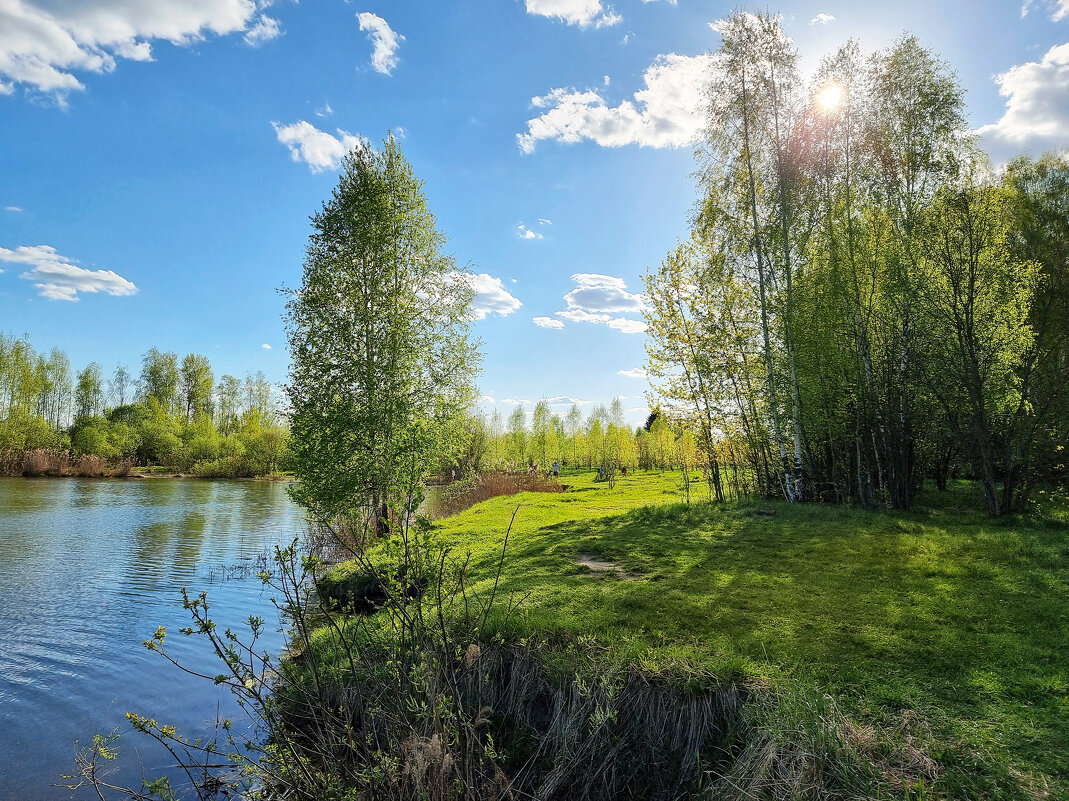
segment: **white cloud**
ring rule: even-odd
[[[362,12],[357,14],[360,30],[368,32],[368,37],[373,47],[371,63],[375,70],[388,75],[397,64],[396,52],[401,42],[406,38],[392,30],[384,19],[370,12]]]
[[[527,132],[517,134],[517,142],[522,152],[531,153],[539,140],[556,140],[572,144],[588,139],[602,146],[615,147],[633,144],[658,148],[686,146],[696,141],[705,123],[702,91],[707,80],[713,57],[709,54],[692,57],[670,54],[659,56],[644,74],[645,88],[633,94],[634,102],[627,100],[611,108],[596,90],[579,91],[556,88],[544,96],[532,98],[532,105],[550,110],[527,122]]]
[[[1046,4],[1051,6],[1051,20],[1057,22],[1069,15],[1069,0],[1046,0]],[[1025,0],[1021,9],[1021,17],[1025,18],[1033,7],[1035,6],[1038,0]]]
[[[541,216],[538,220],[539,224],[550,225],[552,225],[552,221],[546,218],[541,218]]]
[[[532,401],[525,399],[510,398],[506,398],[501,400],[502,403],[513,405],[528,405],[532,404]]]
[[[558,19],[566,23],[586,27],[593,25],[598,28],[616,24],[622,20],[620,16],[614,13],[610,7],[607,11],[603,6],[600,0],[525,0],[526,9],[528,13]]]
[[[20,207],[14,206],[5,206],[4,209],[5,211],[15,213],[20,213],[24,210]]]
[[[533,239],[540,239],[544,237],[540,234],[527,228],[523,223],[518,226],[518,236],[522,239],[532,240]]]
[[[539,327],[553,329],[564,329],[565,325],[562,321],[546,316],[533,317],[534,324]]]
[[[574,322],[606,323],[611,319],[611,315],[603,314],[593,314],[583,310],[578,309],[557,311],[555,315]]]
[[[152,61],[152,40],[165,40],[179,46],[202,40],[208,35],[225,35],[247,30],[256,14],[258,5],[252,0],[185,0],[181,2],[153,2],[129,0],[0,0],[0,78],[7,78],[11,83],[0,80],[0,93],[10,94],[17,84],[61,97],[67,92],[85,89],[76,73],[104,73],[114,71],[119,60]]]
[[[809,26],[823,26],[835,20],[834,16],[825,12],[821,12],[809,21]]]
[[[478,400],[479,403],[496,403],[495,399],[491,396],[487,395],[481,395]]]
[[[545,399],[548,404],[556,406],[585,405],[589,405],[592,401],[580,399],[565,395],[561,395],[554,397]]]
[[[325,117],[333,115],[333,110],[329,103],[324,103],[321,107],[316,108],[315,112],[316,116],[321,117]]]
[[[610,85],[611,81],[611,77],[607,74],[603,76],[603,85],[607,87],[608,86]]]
[[[251,46],[257,47],[280,36],[282,31],[279,21],[266,15],[260,15],[255,25],[247,31],[244,37],[245,42]]]
[[[592,273],[578,273],[571,276],[577,287],[563,296],[568,308],[555,313],[557,317],[576,322],[604,324],[623,333],[643,333],[647,327],[644,322],[614,315],[622,313],[635,313],[643,311],[645,305],[641,295],[629,292],[625,281],[619,277]]]
[[[646,322],[623,318],[614,318],[607,322],[607,326],[623,333],[642,333],[646,331],[647,327]]]
[[[263,343],[261,347],[266,350],[271,350],[272,346],[271,345],[267,343]]]
[[[977,130],[995,157],[1014,155],[1024,149],[1034,152],[1069,147],[1069,43],[1051,47],[1040,61],[1017,65],[997,77],[1001,95],[1007,98],[1004,115],[995,123],[983,126]],[[1065,2],[1069,10],[1069,0]]]
[[[77,266],[69,259],[61,255],[50,245],[21,246],[13,250],[0,247],[0,262],[31,265],[32,269],[21,274],[22,278],[34,282],[42,297],[57,300],[77,301],[79,292],[92,293],[102,292],[115,296],[135,295],[138,290],[134,284],[111,270],[89,270]]]
[[[631,369],[623,369],[618,371],[618,374],[628,377],[642,379],[647,378],[648,374],[644,368],[633,368]]]
[[[476,295],[472,305],[473,319],[480,320],[491,314],[506,316],[516,311],[522,306],[522,302],[508,292],[500,279],[485,273],[459,273],[458,275],[464,276],[475,291]]]
[[[313,173],[336,168],[347,153],[356,148],[366,146],[365,141],[341,129],[337,129],[337,137],[318,129],[304,120],[288,125],[282,125],[277,122],[272,122],[279,142],[287,146],[294,161],[307,163]]]
[[[596,313],[617,312],[641,312],[645,306],[640,295],[628,292],[626,282],[619,277],[600,274],[578,273],[572,275],[572,280],[576,282],[576,288],[563,296],[570,311],[575,309]]]

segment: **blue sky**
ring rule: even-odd
[[[272,381],[285,381],[287,360],[278,287],[298,285],[309,220],[336,183],[338,155],[359,137],[378,143],[391,129],[400,139],[457,260],[480,275],[484,369],[480,389],[507,416],[515,400],[606,403],[620,394],[634,422],[645,418],[644,335],[640,329],[641,275],[685,235],[694,199],[692,143],[700,118],[695,104],[706,55],[719,44],[710,24],[734,8],[728,3],[647,0],[483,0],[479,2],[375,2],[332,0],[0,0],[0,331],[29,337],[39,350],[62,347],[77,369],[95,359],[110,373],[118,362],[136,368],[148,347],[206,354],[219,374],[263,370]],[[851,36],[869,53],[908,29],[952,64],[967,92],[969,119],[996,160],[1069,145],[1069,0],[862,3],[820,1],[782,4],[783,25],[800,49],[806,71]]]

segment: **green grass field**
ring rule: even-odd
[[[689,665],[720,677],[763,683],[779,693],[824,691],[861,726],[910,734],[940,766],[934,796],[1069,798],[1069,529],[1058,515],[996,522],[981,514],[967,484],[926,495],[917,511],[898,514],[825,506],[752,501],[721,506],[680,503],[679,475],[639,472],[620,479],[612,490],[589,474],[564,477],[568,492],[495,498],[437,523],[437,537],[457,556],[471,553],[473,578],[487,583],[495,571],[506,529],[517,506],[499,592],[523,597],[521,612],[509,622],[509,636],[553,635],[592,638],[618,657],[648,666]]]

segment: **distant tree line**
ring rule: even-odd
[[[980,482],[992,515],[1023,510],[1035,486],[1067,479],[1065,446],[1069,439],[1069,166],[1064,157],[1019,158],[995,175],[967,128],[962,91],[951,69],[909,35],[865,59],[853,41],[825,59],[810,82],[801,79],[796,50],[774,16],[738,12],[720,24],[721,42],[709,95],[707,135],[700,151],[702,197],[690,238],[647,274],[649,375],[668,413],[695,429],[709,470],[716,474],[725,447],[747,464],[760,492],[794,501],[825,500],[909,508],[927,477],[943,487],[953,469]]]
[[[0,333],[0,473],[20,474],[41,463],[42,453],[70,460],[92,455],[107,464],[158,465],[178,471],[208,476],[254,476],[281,470],[287,457],[288,432],[279,415],[274,389],[260,371],[243,379],[224,374],[217,383],[208,358],[192,353],[180,360],[176,354],[152,348],[143,356],[139,375],[119,364],[108,379],[96,361],[74,372],[66,355],[56,348],[47,354],[37,353],[28,340]]]
[[[594,405],[586,416],[575,403],[565,415],[555,414],[546,399],[536,402],[529,417],[525,405],[519,404],[505,419],[497,409],[489,416],[479,413],[468,418],[460,450],[436,468],[443,475],[461,477],[487,471],[526,471],[536,467],[542,471],[549,470],[554,462],[566,468],[590,471],[599,468],[658,469],[701,468],[696,438],[691,430],[655,413],[650,415],[645,425],[633,428],[627,424],[622,401],[618,397],[609,405]]]

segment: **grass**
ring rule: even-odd
[[[925,780],[903,790],[909,798],[1069,798],[1069,518],[1064,501],[1045,496],[1036,518],[994,520],[979,512],[983,502],[965,482],[942,494],[932,489],[913,513],[899,513],[761,501],[716,505],[679,503],[678,474],[640,472],[619,479],[612,490],[589,474],[561,476],[569,490],[561,494],[528,493],[491,499],[436,523],[435,536],[459,559],[470,553],[470,575],[477,588],[490,586],[512,513],[519,504],[498,593],[524,598],[503,635],[511,641],[535,638],[595,644],[623,665],[764,687],[817,728],[829,703],[851,719],[849,739],[882,743],[934,766]],[[787,743],[796,736],[788,713],[777,737]]]
[[[916,512],[899,514],[835,507],[758,502],[718,506],[679,503],[675,474],[639,473],[620,479],[612,490],[589,475],[564,478],[571,486],[566,494],[498,497],[438,523],[437,534],[455,552],[471,551],[474,577],[488,580],[511,514],[522,503],[513,528],[501,591],[525,595],[522,614],[514,619],[512,636],[557,635],[590,637],[612,645],[623,658],[655,663],[683,661],[720,674],[735,672],[785,689],[814,687],[829,694],[858,721],[892,731],[912,725],[942,769],[941,790],[959,797],[1069,797],[1069,533],[1063,512],[1053,511],[1044,519],[995,521],[978,512],[968,484],[928,494]],[[592,572],[576,562],[583,555],[619,564],[621,571]]]

